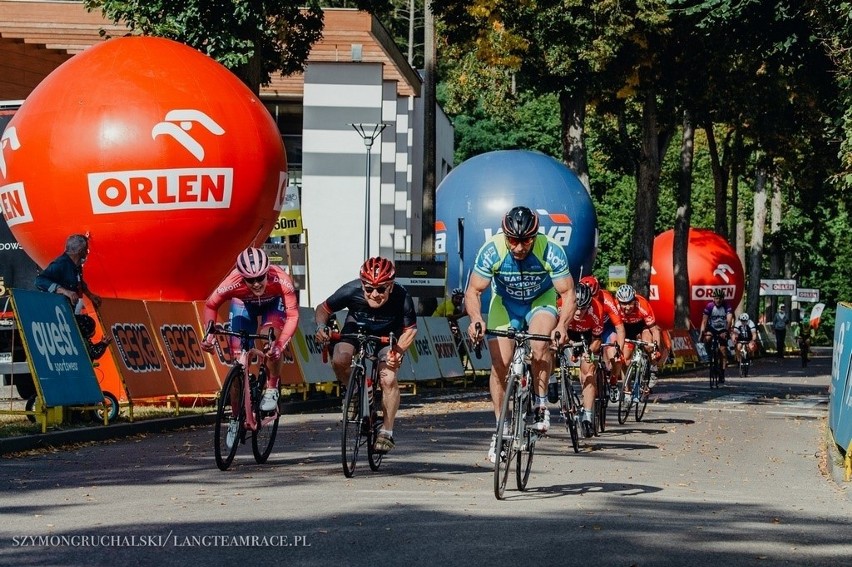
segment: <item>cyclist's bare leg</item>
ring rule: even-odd
[[[382,398],[383,420],[382,429],[389,431],[393,431],[393,427],[396,414],[400,405],[400,391],[397,376],[397,370],[388,368],[384,361],[379,364],[379,377],[382,393]]]
[[[332,367],[336,377],[344,387],[348,386],[349,375],[351,370],[351,364],[355,349],[354,345],[344,342],[339,342],[335,345],[332,357]]]
[[[503,337],[489,339],[489,349],[492,361],[492,365],[489,385],[495,416],[495,420],[499,420],[502,405],[507,385],[506,381],[508,365],[511,360],[514,349],[514,342],[510,339]]]
[[[582,388],[583,407],[589,411],[593,411],[594,407],[594,402],[596,395],[596,387],[595,372],[596,368],[594,364],[585,360],[581,360],[580,365],[580,376]]]
[[[547,395],[547,386],[553,363],[553,353],[550,343],[541,341],[531,341],[531,348],[532,358],[531,367],[536,395],[542,397]],[[552,312],[545,310],[538,310],[532,317],[529,323],[529,332],[533,334],[550,335],[557,323],[556,317]]]

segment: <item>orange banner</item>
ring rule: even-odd
[[[671,330],[667,332],[670,340],[672,355],[677,359],[681,359],[685,362],[698,362],[699,358],[692,338],[689,332],[685,330]]]
[[[208,394],[217,393],[221,387],[212,365],[200,346],[202,338],[199,331],[200,325],[196,310],[192,302],[182,302],[174,301],[168,302],[144,301],[152,323],[152,328],[172,377],[179,395]]]
[[[98,313],[106,334],[112,338],[110,345],[118,370],[123,377],[128,390],[127,394],[133,399],[169,396],[174,396],[177,392],[169,370],[158,348],[153,330],[153,326],[143,301],[139,300],[104,298]]]

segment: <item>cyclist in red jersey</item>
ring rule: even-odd
[[[591,289],[585,283],[579,283],[576,288],[576,302],[577,308],[567,325],[568,335],[568,340],[574,342],[585,341],[592,355],[599,355],[601,348],[601,338],[604,328],[604,322],[603,305],[592,297]],[[583,408],[580,415],[585,437],[591,437],[594,433],[593,425],[594,401],[596,397],[595,364],[588,354],[582,353],[580,360],[580,378],[582,386]]]
[[[377,353],[379,361],[379,376],[382,392],[383,423],[374,445],[375,452],[383,454],[394,448],[393,427],[400,403],[400,394],[397,376],[406,351],[413,343],[417,331],[416,314],[412,297],[404,287],[395,283],[395,267],[390,260],[380,257],[369,258],[362,266],[358,278],[342,286],[316,308],[315,319],[317,326],[316,337],[317,343],[324,344],[329,341],[328,323],[333,313],[346,309],[347,315],[342,330],[343,334],[354,333],[361,323],[368,333],[377,336],[386,336],[393,332],[397,340],[392,348],[385,346]],[[348,386],[349,375],[356,344],[353,339],[341,339],[332,348],[332,364],[336,377],[344,386]]]
[[[614,347],[608,347],[604,349],[604,359],[610,372],[610,385],[615,386],[622,378],[624,360],[623,355],[617,356],[618,351],[624,352],[626,333],[617,301],[609,291],[601,288],[596,276],[590,275],[581,278],[580,283],[584,283],[591,289],[593,297],[603,304],[604,328],[602,337],[603,343],[611,343],[615,342],[618,346],[618,350]],[[615,404],[618,400],[618,388],[612,387],[610,399]]]
[[[298,320],[298,304],[294,286],[289,275],[281,268],[270,264],[267,254],[261,249],[249,247],[238,255],[235,268],[226,276],[206,301],[204,311],[205,329],[212,322],[216,321],[219,307],[227,300],[231,300],[231,330],[238,332],[244,330],[252,334],[257,332],[259,317],[263,326],[270,326],[275,330],[276,339],[267,354],[267,365],[268,373],[267,386],[261,402],[261,411],[272,411],[276,407],[279,396],[278,388],[282,367],[281,354],[296,331]],[[209,353],[215,349],[215,337],[211,334],[201,344],[201,348]],[[239,355],[240,342],[238,337],[231,337],[231,350],[234,357]]]
[[[627,338],[638,339],[648,342],[655,342],[657,346],[656,352],[652,353],[651,366],[650,387],[654,386],[657,380],[657,362],[666,359],[667,351],[662,339],[660,327],[656,322],[653,310],[646,298],[636,293],[634,288],[627,283],[618,288],[615,295],[625,328]],[[624,353],[624,359],[628,360],[632,354],[633,345],[626,343]]]

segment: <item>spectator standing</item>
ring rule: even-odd
[[[774,316],[773,321],[773,328],[775,333],[776,339],[777,356],[780,358],[784,357],[786,330],[789,320],[785,305],[781,304]]]

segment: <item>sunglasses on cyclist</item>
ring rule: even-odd
[[[623,302],[619,301],[620,306],[624,307],[628,307],[633,305],[634,302],[633,301],[627,302]]]
[[[266,279],[266,275],[263,275],[252,278],[250,278],[244,277],[244,281],[249,285],[253,285],[261,282],[265,280]]]
[[[380,286],[372,287],[374,286],[363,285],[363,288],[366,293],[369,294],[373,293],[374,291],[380,294],[384,294],[387,290],[389,286]]]
[[[517,238],[506,236],[507,243],[511,246],[516,246],[520,244],[522,245],[526,245],[532,241],[532,238]]]

